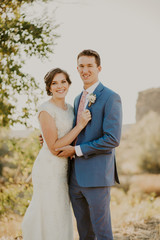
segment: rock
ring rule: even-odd
[[[159,114],[160,114],[160,88],[151,88],[153,89],[144,90],[146,91],[139,92],[138,98],[136,106],[136,121],[138,121],[142,119],[145,115],[151,111],[153,111]]]

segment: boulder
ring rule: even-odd
[[[154,88],[139,92],[138,97],[138,99],[136,105],[136,121],[138,121],[140,120],[147,114],[151,111],[160,114],[160,88]]]

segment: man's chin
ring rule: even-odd
[[[88,84],[90,83],[90,79],[89,78],[87,79],[83,79],[84,85],[85,83]]]

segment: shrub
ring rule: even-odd
[[[0,144],[0,152],[4,154],[1,154],[0,155],[0,167],[1,173],[0,180],[0,215],[7,213],[13,212],[18,214],[23,215],[25,211],[29,204],[32,194],[32,184],[27,181],[31,173],[33,164],[37,156],[40,149],[39,138],[38,140],[39,131],[36,130],[26,138],[10,138],[5,134],[1,138],[1,142],[5,142],[5,148],[8,150],[4,153],[4,145]]]
[[[140,168],[147,172],[152,173],[160,173],[160,144],[156,144],[158,145],[151,145],[149,149],[145,149],[147,150],[141,155]]]
[[[140,137],[140,143],[142,150],[142,154],[141,152],[139,164],[140,168],[146,172],[153,173],[160,173],[160,116],[154,113],[150,113],[143,119],[142,123],[143,125]]]

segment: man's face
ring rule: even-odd
[[[97,66],[94,56],[80,56],[77,62],[78,65],[77,68],[81,78],[84,84],[84,88],[86,89],[91,86],[96,82],[98,81],[98,75],[101,70],[101,66]]]

